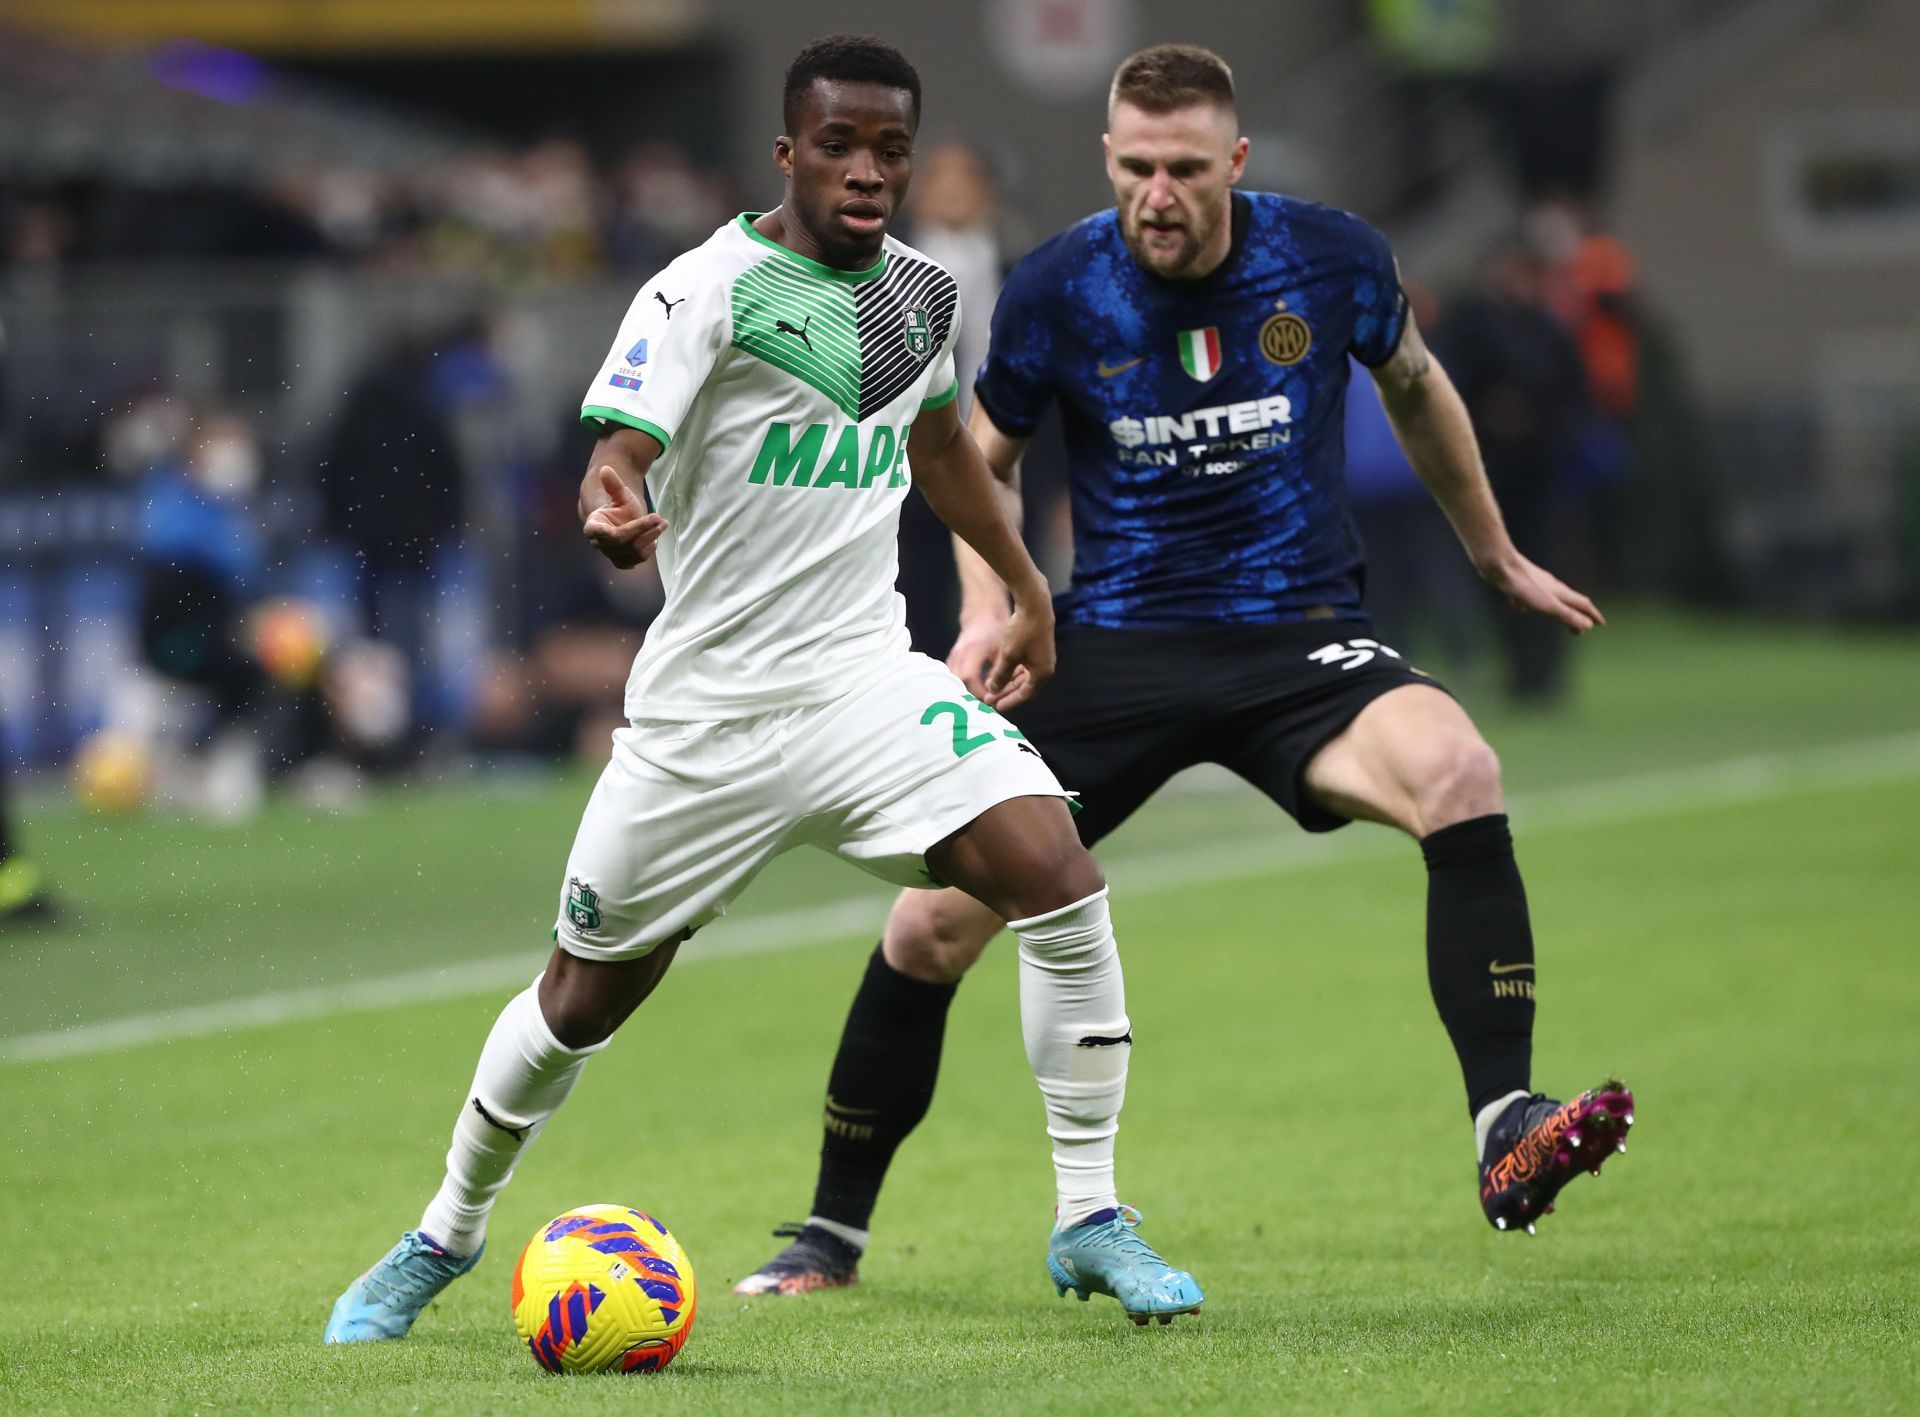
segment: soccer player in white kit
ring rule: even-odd
[[[657,554],[667,599],[628,680],[625,727],[587,806],[566,867],[552,954],[544,974],[506,1006],[490,1033],[456,1123],[444,1181],[417,1226],[337,1300],[324,1336],[330,1343],[402,1338],[431,1298],[480,1259],[489,1211],[520,1155],[569,1094],[588,1060],[653,989],[685,939],[716,918],[773,856],[810,844],[901,886],[957,885],[1009,921],[1019,940],[1023,1037],[1045,1105],[1058,1185],[1055,1236],[1082,1230],[1080,1292],[1112,1293],[1137,1321],[1198,1309],[1202,1292],[1140,1239],[1116,1201],[1112,1152],[1132,1041],[1103,879],[1072,827],[1065,792],[1034,749],[996,710],[1022,702],[1051,675],[1054,657],[1049,589],[1002,513],[987,463],[957,418],[952,350],[961,316],[952,277],[886,232],[909,183],[920,99],[918,76],[899,52],[875,39],[840,36],[807,47],[787,73],[784,135],[773,146],[786,185],[779,209],[732,220],[649,282],[634,300],[582,410],[601,433],[580,497],[587,539],[620,568]],[[942,664],[910,651],[895,580],[898,511],[910,485],[1008,584],[1014,613],[980,699]]]

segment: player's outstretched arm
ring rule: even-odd
[[[997,655],[1010,618],[1010,604],[1006,584],[964,540],[955,537],[954,550],[960,593],[958,633],[947,660],[948,666],[975,694],[983,696],[987,670]],[[1003,514],[1017,533],[1024,518],[1020,490],[1020,462],[1027,440],[1007,434],[996,425],[979,402],[975,402],[967,429],[992,470]]]
[[[634,428],[619,427],[600,439],[596,444],[580,489],[578,508],[586,538],[619,569],[633,568],[649,558],[660,535],[668,528],[665,519],[647,510],[643,491],[645,475],[663,448],[652,436]]]
[[[1577,635],[1606,622],[1593,601],[1521,555],[1511,540],[1484,471],[1468,412],[1454,385],[1428,349],[1410,312],[1400,342],[1390,360],[1372,371],[1392,427],[1413,468],[1450,521],[1480,575],[1507,596],[1514,607],[1552,616]]]
[[[972,567],[962,560],[963,591],[983,618],[998,604],[1003,624],[984,677],[975,692],[996,708],[1011,708],[1025,701],[1052,675],[1054,667],[1053,616],[1048,585],[1027,552],[1007,511],[1005,483],[949,405],[922,414],[913,424],[908,446],[913,478],[935,513],[978,560]],[[1007,458],[1009,468],[1018,461],[1016,447]],[[1013,598],[1010,615],[1005,609],[1007,593]]]

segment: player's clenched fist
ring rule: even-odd
[[[618,568],[629,569],[650,558],[655,544],[668,525],[664,518],[648,511],[627,482],[609,465],[603,465],[597,471],[600,489],[607,501],[584,517],[583,531],[589,541]]]

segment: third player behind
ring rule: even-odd
[[[1536,955],[1495,756],[1455,698],[1375,638],[1362,604],[1363,561],[1345,504],[1343,426],[1349,352],[1371,370],[1398,439],[1481,575],[1521,610],[1552,616],[1577,635],[1605,622],[1593,602],[1532,562],[1513,545],[1489,488],[1465,407],[1412,321],[1386,239],[1354,215],[1287,196],[1233,191],[1246,166],[1229,66],[1206,49],[1165,44],[1126,59],[1111,86],[1105,152],[1117,204],[1046,241],[1011,272],[993,317],[990,350],[976,384],[972,429],[1015,516],[1019,458],[1050,400],[1060,403],[1071,468],[1073,583],[1058,602],[1058,672],[1050,691],[1013,715],[1062,781],[1080,791],[1079,834],[1090,845],[1121,824],[1174,774],[1201,761],[1222,764],[1258,787],[1312,832],[1364,819],[1398,828],[1418,842],[1428,870],[1426,949],[1430,989],[1463,1071],[1485,1215],[1497,1229],[1531,1231],[1565,1182],[1624,1146],[1633,1097],[1612,1079],[1562,1104],[1531,1090]],[[901,894],[855,999],[830,1076],[821,1164],[811,1215],[786,1249],[736,1287],[743,1293],[793,1293],[854,1282],[873,1207],[894,1151],[929,1108],[954,988],[1004,922],[958,890]],[[961,546],[962,624],[949,664],[976,692],[1010,612],[1006,589],[981,559]]]

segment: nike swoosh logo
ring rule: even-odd
[[[1111,378],[1144,362],[1144,356],[1114,366],[1101,361],[1096,367],[1096,372],[1100,378]]]
[[[1132,1041],[1131,1030],[1117,1037],[1111,1036],[1091,1035],[1082,1037],[1075,1046],[1081,1048],[1090,1048],[1126,1044],[1130,1045]]]
[[[884,1109],[878,1108],[851,1108],[838,1103],[829,1092],[826,1099],[826,1109],[845,1117],[866,1116],[880,1115]]]
[[[1504,965],[1494,960],[1489,966],[1489,973],[1495,975],[1501,975],[1534,970],[1535,966],[1531,963],[1517,963]]]

